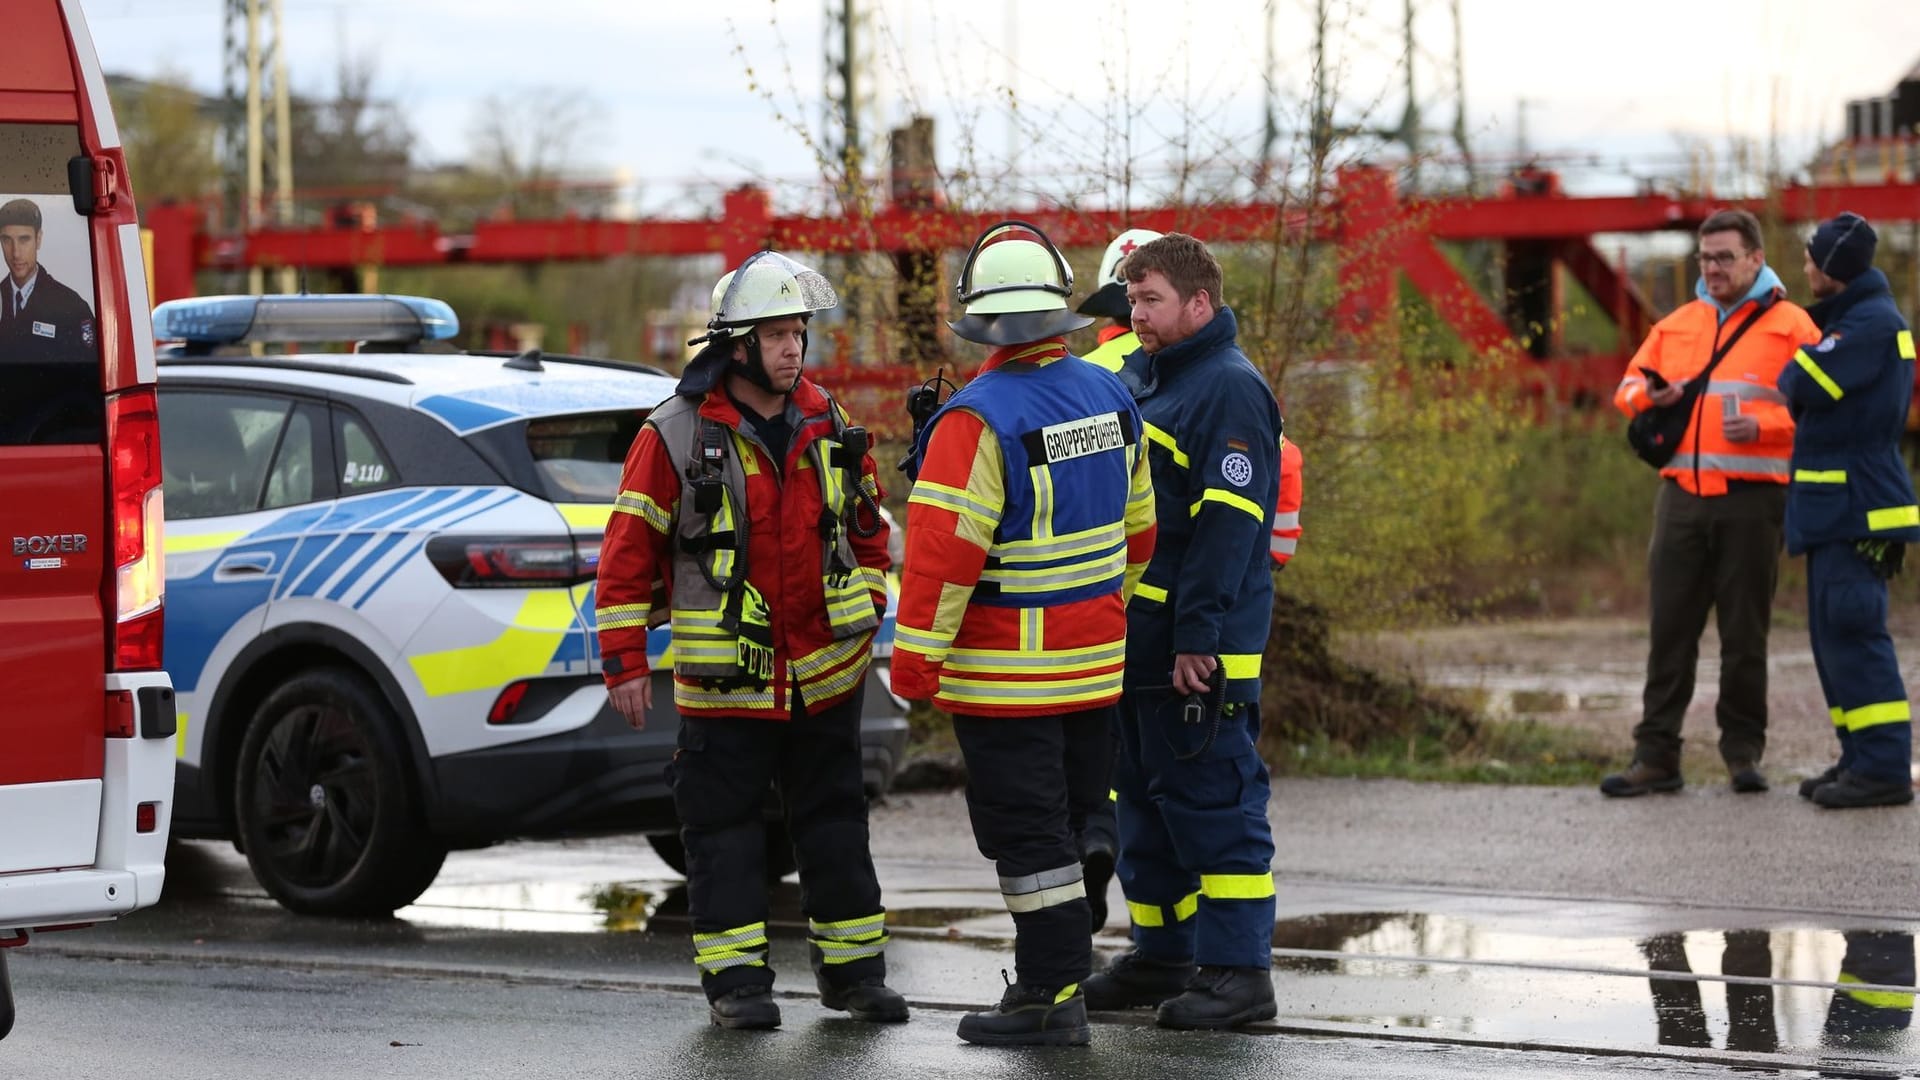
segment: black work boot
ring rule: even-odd
[[[780,1012],[768,986],[739,986],[710,1001],[710,1017],[713,1024],[725,1028],[760,1030],[777,1028],[781,1022]]]
[[[1849,770],[1843,770],[1833,782],[1822,785],[1815,789],[1811,799],[1822,808],[1856,808],[1910,804],[1914,797],[1911,781],[1904,778],[1896,781],[1878,781],[1863,777]]]
[[[1104,972],[1090,976],[1083,985],[1087,1008],[1102,1011],[1155,1006],[1182,993],[1196,970],[1193,964],[1159,961],[1146,958],[1134,948],[1114,958]]]
[[[885,1023],[906,1022],[909,1018],[909,1009],[906,1001],[900,994],[885,985],[884,977],[875,975],[864,978],[848,986],[838,987],[831,984],[822,976],[817,979],[821,1004],[828,1009],[848,1012],[854,1020]]]
[[[1728,766],[1731,789],[1738,794],[1764,793],[1770,790],[1769,783],[1756,764],[1746,762],[1730,762]]]
[[[1812,800],[1817,789],[1826,784],[1832,783],[1839,779],[1841,771],[1839,764],[1835,764],[1829,767],[1818,775],[1802,780],[1798,788],[1799,795],[1804,799]]]
[[[1161,1004],[1155,1017],[1158,1026],[1179,1029],[1226,1029],[1276,1017],[1277,1009],[1269,970],[1264,968],[1204,966],[1190,980],[1184,993]]]
[[[1667,793],[1679,791],[1684,785],[1684,781],[1677,768],[1665,768],[1636,759],[1626,771],[1605,777],[1600,786],[1601,793],[1610,797],[1632,797],[1654,792]]]
[[[1088,851],[1083,861],[1083,879],[1086,896],[1091,912],[1091,929],[1096,936],[1106,924],[1108,913],[1107,897],[1115,866],[1115,853],[1104,849],[1096,848]]]
[[[1085,998],[1078,983],[1060,989],[1030,986],[1010,981],[1001,1001],[993,1010],[964,1014],[957,1028],[958,1038],[973,1044],[995,1046],[1049,1045],[1054,1046],[1086,1046],[1092,1041]]]

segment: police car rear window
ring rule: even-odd
[[[612,502],[618,493],[620,474],[627,452],[644,421],[644,413],[627,409],[619,412],[572,415],[531,420],[527,425],[527,443],[546,497],[556,502]]]
[[[67,176],[67,162],[81,152],[80,132],[72,125],[0,124],[0,445],[97,442],[100,438],[104,415],[95,316],[96,293],[89,221],[75,209]]]

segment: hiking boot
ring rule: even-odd
[[[1078,983],[1059,989],[1029,986],[1010,981],[1000,1002],[993,1010],[964,1014],[957,1028],[958,1038],[973,1044],[995,1046],[1047,1045],[1052,1046],[1087,1046],[1091,1040],[1086,1001]]]
[[[1763,793],[1770,790],[1769,782],[1755,764],[1729,764],[1730,784],[1733,791],[1738,794]]]
[[[1276,1017],[1277,1009],[1269,970],[1265,968],[1204,966],[1190,980],[1184,992],[1160,1005],[1155,1020],[1160,1027],[1179,1029],[1226,1029]]]
[[[1839,778],[1841,771],[1839,764],[1835,764],[1829,767],[1818,775],[1802,780],[1798,788],[1799,795],[1804,799],[1812,800],[1817,789],[1823,785],[1835,782]]]
[[[828,1009],[848,1012],[854,1020],[884,1023],[906,1022],[909,1018],[909,1008],[903,996],[886,986],[883,977],[871,976],[847,987],[837,987],[830,984],[823,978],[817,979],[822,1005]]]
[[[1636,759],[1625,772],[1613,774],[1604,778],[1600,786],[1601,793],[1610,797],[1632,797],[1654,792],[1670,793],[1680,790],[1685,784],[1677,768],[1667,769]]]
[[[1156,1006],[1183,993],[1196,970],[1192,964],[1159,961],[1145,958],[1134,948],[1114,958],[1104,972],[1090,976],[1083,985],[1087,1009],[1102,1011]]]
[[[1897,781],[1877,781],[1862,777],[1849,770],[1843,770],[1833,782],[1821,785],[1813,792],[1812,801],[1824,808],[1854,808],[1910,804],[1914,797],[1911,781],[1903,778]]]
[[[1105,926],[1108,916],[1107,896],[1115,865],[1115,853],[1102,849],[1089,850],[1083,861],[1083,878],[1087,901],[1091,910],[1091,930],[1096,935]]]
[[[781,1022],[781,1015],[769,988],[765,986],[743,986],[729,991],[710,1001],[710,1017],[713,1024],[724,1028],[759,1030],[778,1028]]]

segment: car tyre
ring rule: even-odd
[[[276,688],[257,709],[242,744],[233,791],[238,839],[257,880],[281,905],[300,913],[339,916],[385,916],[413,902],[435,880],[448,849],[425,832],[397,717],[381,695],[360,676],[336,667],[299,673]]]
[[[777,882],[798,868],[788,830],[782,821],[769,821],[766,825],[766,853],[765,864],[768,883]],[[646,839],[656,854],[672,869],[683,876],[687,875],[687,860],[686,849],[678,831],[669,833],[647,834]]]

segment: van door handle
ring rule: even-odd
[[[230,580],[236,578],[263,575],[272,570],[275,561],[274,556],[266,552],[230,555],[217,565],[214,576],[215,580]]]

